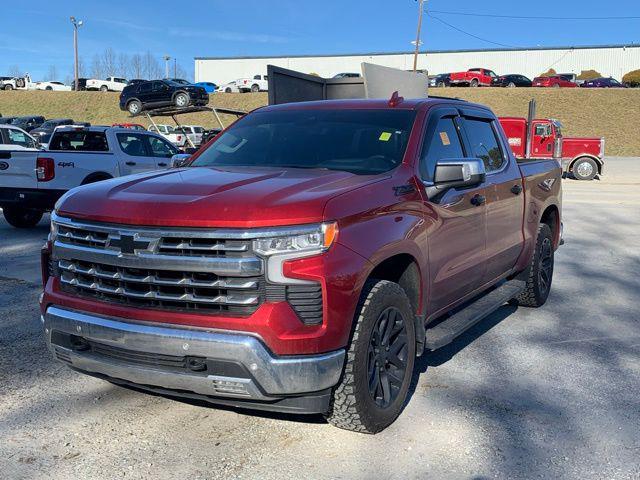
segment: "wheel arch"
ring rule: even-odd
[[[586,153],[581,153],[573,158],[569,163],[566,169],[567,173],[572,172],[574,166],[576,162],[583,158],[587,158],[591,159],[595,161],[598,168],[598,174],[601,174],[604,163],[602,159],[594,155]]]
[[[547,224],[550,228],[552,233],[554,244],[554,248],[559,247],[561,226],[560,225],[560,214],[558,206],[553,204],[546,207],[541,216],[539,224]]]
[[[368,275],[367,279],[387,280],[399,284],[408,296],[415,313],[420,314],[423,310],[423,300],[422,296],[423,286],[423,282],[418,260],[412,255],[408,253],[398,253],[383,259],[376,263]]]
[[[93,172],[85,177],[81,183],[81,185],[85,185],[96,182],[113,178],[114,177],[110,174],[106,172],[101,171],[99,172]]]

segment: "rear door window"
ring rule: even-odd
[[[474,118],[465,118],[464,124],[464,128],[470,143],[471,155],[484,161],[486,173],[489,173],[501,169],[505,162],[505,158],[498,142],[492,120],[482,120]]]
[[[49,147],[50,150],[68,151],[81,151],[104,152],[109,150],[105,132],[89,131],[81,131],[59,131],[54,134]]]
[[[148,152],[147,148],[147,144],[145,139],[145,135],[134,133],[118,133],[116,136],[121,149],[124,153],[130,156],[136,156],[140,157],[151,156]]]
[[[34,148],[35,144],[33,140],[25,133],[19,130],[15,129],[6,129],[7,137],[7,143],[9,144],[16,145],[27,148]]]

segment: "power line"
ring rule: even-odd
[[[640,16],[614,16],[592,17],[565,17],[543,16],[531,16],[509,15],[487,14],[464,12],[456,12],[436,10],[429,9],[427,13],[434,13],[446,15],[468,16],[490,18],[514,19],[531,20],[574,20],[581,21],[599,20],[597,21],[606,20],[636,20],[640,19]]]
[[[431,14],[431,10],[426,12],[428,16],[457,31],[464,34],[476,39],[498,46],[509,48],[519,48],[519,47],[512,45],[505,44],[497,42],[481,37],[469,32],[459,28],[443,20],[442,19]]]

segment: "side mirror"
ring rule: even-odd
[[[176,154],[171,157],[171,167],[174,168],[178,168],[182,167],[186,165],[191,156],[190,154]]]
[[[485,181],[486,175],[484,163],[481,159],[475,158],[464,158],[462,159],[442,159],[436,164],[433,185],[440,190],[444,188],[456,188],[476,186]]]

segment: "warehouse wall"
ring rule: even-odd
[[[559,73],[578,73],[587,69],[595,69],[605,76],[611,76],[618,79],[631,70],[640,69],[640,46],[611,46],[612,47],[535,49],[525,50],[444,51],[421,53],[419,57],[418,68],[428,70],[430,74],[465,70],[474,67],[483,67],[493,69],[497,74],[520,73],[532,78],[552,67]],[[340,72],[359,72],[361,62],[367,62],[407,70],[413,68],[413,53],[395,53],[334,56],[311,56],[236,58],[211,58],[199,57],[195,59],[195,81],[211,81],[221,84],[243,77],[251,77],[256,74],[265,73],[267,65],[271,64],[307,73],[314,72],[324,77],[330,77]]]

